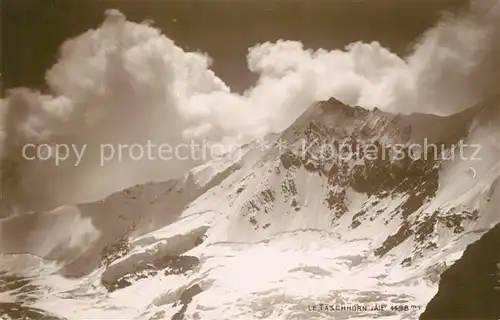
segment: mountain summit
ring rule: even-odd
[[[50,311],[68,319],[95,317],[125,317],[131,319],[327,319],[418,318],[438,289],[440,275],[460,258],[467,245],[475,241],[500,221],[500,190],[499,143],[490,138],[497,134],[500,120],[494,117],[499,104],[495,101],[446,117],[424,114],[397,114],[348,106],[333,98],[313,105],[285,131],[251,143],[191,171],[182,179],[136,186],[110,196],[98,202],[58,208],[48,212],[34,212],[0,221],[0,251],[12,253],[0,255],[4,279],[30,279],[20,286],[4,286],[1,299]]]

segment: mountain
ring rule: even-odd
[[[182,179],[136,186],[96,202],[31,213],[0,220],[0,263],[6,284],[19,277],[29,279],[29,285],[1,289],[0,300],[47,311],[69,319],[125,317],[129,319],[354,319],[417,319],[437,291],[441,273],[460,258],[467,245],[478,239],[500,221],[500,149],[495,137],[499,133],[498,100],[493,100],[448,117],[425,114],[396,114],[347,106],[333,98],[313,105],[285,131],[265,137],[191,171]]]
[[[468,246],[460,260],[443,273],[439,286],[439,291],[427,306],[425,312],[421,315],[420,320],[431,319],[500,319],[500,223],[483,236],[479,240]]]

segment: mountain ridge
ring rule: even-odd
[[[459,158],[447,162],[433,156],[428,159],[381,159],[381,153],[393,143],[403,144],[405,152],[409,145],[423,143],[425,129],[433,120],[445,123],[428,134],[433,143],[442,143],[448,149],[463,138],[465,142],[483,138],[487,107],[482,106],[447,117],[428,115],[399,115],[347,106],[335,99],[314,104],[284,132],[247,144],[243,150],[193,169],[179,180],[135,186],[113,194],[99,202],[58,208],[54,210],[0,221],[0,248],[3,253],[9,245],[3,240],[28,222],[41,227],[39,233],[52,233],[54,244],[40,243],[32,234],[23,243],[45,260],[42,264],[57,274],[46,278],[58,296],[64,296],[66,300],[37,298],[33,305],[48,310],[56,308],[61,316],[71,317],[64,309],[80,299],[73,289],[66,287],[67,281],[78,281],[81,294],[100,297],[100,305],[108,303],[122,306],[124,310],[106,311],[99,305],[94,313],[79,309],[79,316],[132,314],[137,319],[149,319],[154,316],[214,319],[232,319],[239,316],[258,317],[260,306],[273,300],[297,318],[312,317],[305,305],[321,301],[339,304],[371,303],[416,306],[402,314],[395,309],[380,313],[379,316],[401,316],[416,319],[423,307],[434,295],[440,274],[456,261],[465,247],[490,229],[498,220],[500,168],[496,164],[496,154],[476,164]],[[355,146],[376,146],[376,157],[368,159],[365,153],[345,159],[326,157],[325,150],[336,151],[335,142],[356,150]],[[371,318],[375,315],[368,311],[353,312],[319,312],[318,317]],[[63,218],[74,224],[73,235],[68,239],[67,229],[56,229],[53,224]],[[150,293],[145,300],[131,302],[126,296],[147,288]],[[60,252],[69,241],[76,244],[60,257],[50,257],[51,252]],[[463,171],[472,165],[476,166],[479,176],[474,180]],[[316,288],[312,297],[304,293],[303,285]],[[265,314],[277,316],[279,312],[269,305]],[[495,148],[483,145],[483,157]],[[77,267],[84,261],[94,261],[86,268]],[[222,298],[216,306],[213,301],[214,294]],[[295,279],[300,279],[303,288],[296,287]],[[45,217],[54,217],[52,223],[44,222]],[[230,282],[248,278],[253,282]],[[51,258],[59,262],[54,266],[48,262]]]

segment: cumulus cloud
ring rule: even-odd
[[[445,14],[436,26],[425,33],[415,47],[414,53],[406,59],[407,69],[399,72],[386,84],[385,89],[392,92],[392,97],[387,103],[388,107],[393,110],[412,111],[416,110],[428,113],[434,113],[444,115],[453,113],[467,108],[498,92],[498,85],[500,78],[500,0],[480,0],[471,2],[469,10],[455,15]]]
[[[2,157],[12,164],[8,175],[4,165],[2,176],[4,189],[10,188],[13,201],[29,207],[93,200],[114,191],[134,184],[177,177],[200,162],[196,160],[142,161],[124,158],[99,166],[99,146],[103,144],[166,143],[173,145],[193,140],[225,145],[229,148],[249,141],[270,132],[283,130],[315,101],[334,97],[348,104],[400,112],[421,112],[449,114],[468,107],[492,93],[499,79],[499,16],[498,1],[475,1],[466,15],[445,16],[439,24],[424,34],[409,57],[399,57],[378,43],[352,43],[343,50],[307,50],[300,42],[283,40],[258,44],[250,48],[247,57],[249,70],[260,75],[257,83],[241,95],[235,93],[210,69],[211,59],[201,52],[185,52],[161,32],[148,24],[131,23],[117,10],[108,10],[102,25],[62,44],[59,61],[45,74],[51,94],[43,94],[23,88],[14,90],[1,102],[2,122],[0,132]],[[63,143],[89,146],[78,168],[70,161],[56,168],[51,162],[25,161],[19,156],[21,146],[27,143]]]

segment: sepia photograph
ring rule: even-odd
[[[500,320],[500,0],[0,0],[0,320],[458,320]]]

